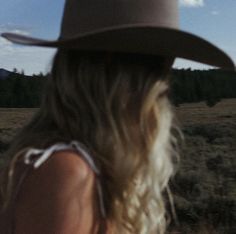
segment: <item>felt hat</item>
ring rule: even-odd
[[[59,38],[52,41],[11,33],[2,33],[2,36],[13,42],[26,45],[62,48],[71,48],[81,50],[118,52],[146,54],[156,55],[174,58],[178,57],[191,60],[226,69],[234,69],[234,63],[228,55],[223,51],[204,39],[192,34],[179,29],[178,4],[178,0],[66,0],[63,17],[61,25],[61,32]]]

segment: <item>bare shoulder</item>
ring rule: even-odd
[[[19,195],[19,197],[16,209],[16,227],[19,233],[38,233],[37,229],[42,233],[78,233],[74,231],[81,227],[81,221],[85,215],[87,216],[84,211],[92,212],[91,208],[92,200],[92,192],[94,177],[93,173],[87,164],[76,152],[70,151],[62,151],[52,154],[48,160],[37,169],[33,170],[23,183]],[[89,228],[89,223],[86,224]]]
[[[28,177],[25,182],[26,189],[31,186],[35,189],[40,189],[41,187],[44,189],[52,189],[58,186],[62,186],[67,187],[79,185],[81,186],[88,180],[92,177],[92,171],[84,160],[76,152],[70,151],[60,151],[52,154],[49,159],[45,162],[37,169],[33,169]],[[45,188],[46,185],[49,188]]]
[[[56,176],[56,177],[60,179],[65,178],[65,180],[69,180],[75,182],[77,181],[79,183],[84,181],[90,178],[92,173],[92,172],[87,163],[82,159],[81,155],[73,151],[58,151],[60,152],[55,152],[41,168],[41,170],[43,174],[42,176],[48,174],[52,174]]]
[[[52,154],[48,160],[37,169],[32,170],[30,174],[26,179],[23,185],[22,191],[23,190],[27,191],[30,190],[41,192],[36,190],[50,191],[53,192],[53,190],[58,193],[57,188],[64,192],[68,189],[75,189],[77,188],[82,189],[84,185],[87,185],[89,180],[93,179],[93,174],[87,163],[75,152],[71,151],[60,151]]]

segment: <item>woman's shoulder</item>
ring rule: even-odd
[[[70,143],[59,143],[53,144],[45,149],[29,148],[31,149],[27,150],[24,156],[24,164],[30,164],[33,166],[31,171],[29,174],[33,181],[35,179],[32,177],[37,177],[49,179],[68,180],[69,177],[72,182],[81,182],[87,179],[93,174],[98,171],[92,157],[86,148],[81,143],[74,141]]]
[[[83,181],[87,179],[91,176],[92,172],[92,171],[87,163],[83,159],[81,155],[77,152],[70,150],[65,150],[61,151],[58,151],[53,153],[50,157],[41,167],[36,170],[33,171],[36,173],[40,173],[40,168],[43,177],[47,174],[51,174],[59,178],[60,177],[64,178],[67,180],[69,178],[73,180],[77,180],[79,182]]]
[[[82,217],[84,216],[79,209],[73,209],[76,207],[84,206],[91,203],[92,192],[94,180],[94,174],[84,160],[75,152],[68,150],[64,150],[62,151],[54,152],[40,167],[31,171],[24,182],[21,188],[16,209],[16,227],[20,230],[34,232],[43,228],[45,233],[51,233],[50,230],[59,230],[66,229],[71,226],[78,226],[79,219],[75,221],[73,217]],[[56,222],[51,224],[46,228],[46,225],[52,218]],[[42,214],[48,214],[43,218]],[[40,223],[45,225],[41,228]],[[36,222],[33,220],[39,220]],[[66,230],[65,233],[69,233]]]
[[[35,189],[39,189],[43,187],[47,191],[54,189],[56,189],[56,186],[60,186],[61,189],[65,189],[71,186],[81,186],[85,183],[86,184],[93,177],[93,173],[89,167],[89,165],[84,161],[79,153],[69,150],[65,150],[59,151],[53,153],[39,168],[31,170],[24,183],[26,187],[21,190],[27,190],[31,188],[31,187]]]

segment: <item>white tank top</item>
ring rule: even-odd
[[[24,163],[26,164],[30,164],[36,169],[42,165],[54,152],[57,152],[63,150],[74,150],[78,152],[78,153],[85,161],[95,174],[96,176],[96,186],[99,198],[100,207],[101,213],[104,219],[106,216],[105,210],[104,206],[103,195],[101,184],[99,177],[100,176],[100,172],[96,165],[95,164],[93,159],[88,152],[84,145],[79,142],[75,141],[72,141],[72,142],[68,144],[62,143],[58,143],[53,145],[46,149],[40,149],[32,148],[28,150],[24,156]],[[35,159],[36,155],[41,155],[38,157]]]
[[[23,171],[19,170],[19,176],[22,176],[19,180],[16,188],[12,197],[9,208],[4,212],[0,214],[0,234],[15,234],[14,217],[13,215],[14,211],[14,207],[16,199],[21,187],[21,185],[28,173],[32,168],[32,166],[35,170],[38,168],[55,152],[63,150],[72,150],[79,153],[77,154],[82,157],[91,169],[96,175],[95,181],[95,185],[97,190],[99,202],[100,210],[102,216],[105,221],[106,215],[105,211],[103,193],[100,178],[100,172],[95,164],[93,159],[84,145],[76,141],[72,141],[72,142],[68,144],[62,143],[57,143],[45,149],[41,149],[31,148],[25,152],[21,162],[23,167],[22,169]],[[107,232],[110,233],[110,231]]]

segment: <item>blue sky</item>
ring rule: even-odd
[[[236,20],[236,0],[180,0],[180,24],[182,29],[198,35],[212,42],[227,52],[233,59],[236,63],[236,28],[235,24]],[[1,5],[0,12],[0,32],[16,32],[37,37],[42,37],[48,39],[53,39],[57,38],[59,34],[60,24],[64,4],[64,0],[0,0]],[[36,47],[29,47],[14,45],[0,37],[0,68],[11,70],[16,67],[20,72],[23,68],[26,74],[39,73],[40,71],[45,72],[49,71],[51,60],[55,50]],[[200,64],[178,59],[174,66],[180,68],[190,67],[193,69],[206,69],[210,67]]]

